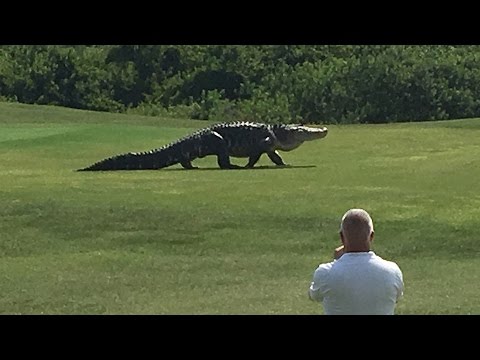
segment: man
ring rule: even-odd
[[[371,245],[374,238],[373,222],[369,214],[364,209],[350,209],[343,216],[340,229],[340,238],[343,245],[335,249],[333,262],[320,264],[314,273],[313,280],[309,289],[309,295],[310,299],[323,303],[325,315],[352,315],[356,314],[393,315],[396,304],[403,294],[404,285],[402,272],[396,263],[382,259],[371,250]]]

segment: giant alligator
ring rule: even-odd
[[[195,169],[191,162],[197,158],[202,158],[209,155],[216,155],[218,164],[221,169],[234,169],[241,167],[230,162],[230,157],[246,157],[250,158],[245,168],[253,168],[264,152],[277,165],[282,166],[286,165],[280,156],[277,150],[286,151],[293,150],[306,141],[324,138],[328,132],[328,128],[314,128],[301,125],[283,124],[270,125],[266,124],[249,122],[218,123],[197,131],[176,141],[159,148],[144,152],[132,152],[111,157],[100,161],[88,167],[77,170],[83,171],[131,170],[160,169],[179,163],[186,169]]]

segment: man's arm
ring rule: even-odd
[[[321,302],[323,301],[324,295],[328,287],[326,282],[329,268],[330,268],[332,263],[321,264],[315,271],[314,274],[313,279],[309,288],[308,293],[309,298],[314,301]]]
[[[396,302],[398,303],[399,300],[403,297],[404,287],[403,276],[402,272],[398,266],[397,264],[398,271],[397,269],[397,295]]]
[[[321,302],[323,301],[324,295],[328,288],[327,280],[328,273],[334,262],[338,260],[344,253],[344,246],[342,245],[334,249],[334,255],[333,253],[334,260],[329,263],[320,264],[318,268],[314,271],[313,281],[312,281],[308,291],[308,295],[311,300]]]
[[[309,299],[313,301],[322,302],[323,300],[323,295],[318,284],[315,283],[315,281],[312,281],[308,293]]]

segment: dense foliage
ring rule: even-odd
[[[435,46],[285,45],[147,45],[67,46],[27,45],[23,46],[0,46],[0,100],[40,104],[50,104],[83,109],[227,121],[240,120],[324,123],[374,123],[478,117],[480,113],[480,46]]]

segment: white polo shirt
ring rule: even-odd
[[[339,259],[328,263],[320,264],[314,273],[313,280],[309,289],[309,298],[323,303],[325,315],[351,315],[356,314],[393,315],[396,304],[403,294],[404,285],[402,272],[396,263],[382,259],[373,252],[352,252],[344,253]]]

